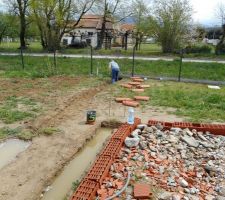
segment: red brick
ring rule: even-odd
[[[145,199],[150,197],[151,195],[150,186],[147,184],[135,184],[134,187],[134,198],[139,199]]]

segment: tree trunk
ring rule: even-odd
[[[0,44],[1,44],[3,37],[7,28],[6,29],[6,25],[1,32],[0,35]]]
[[[105,16],[103,18],[101,32],[100,30],[98,45],[97,44],[97,49],[102,49],[103,44],[105,36],[106,25],[106,21]]]
[[[26,25],[24,21],[22,19],[21,21],[20,36],[20,48],[21,48],[25,49],[26,47],[25,37],[26,31]]]
[[[224,45],[225,37],[225,23],[222,28],[223,28],[223,34],[221,39],[219,43],[217,44],[215,52],[216,55],[219,55],[221,52],[222,50],[222,52],[225,51],[225,43]]]
[[[27,6],[27,2],[24,1],[23,3],[22,0],[17,0],[18,5],[19,9],[20,23],[20,48],[25,49],[26,47],[25,37],[26,33],[27,24],[26,23],[26,14]]]

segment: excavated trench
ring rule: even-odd
[[[62,172],[55,180],[52,185],[46,188],[46,192],[43,195],[43,200],[63,200],[68,194],[71,189],[73,182],[79,181],[82,177],[86,171],[95,160],[97,155],[101,150],[102,149],[104,144],[111,134],[112,133],[112,129],[104,128],[99,128],[101,129],[97,129],[95,136],[89,141],[87,143],[82,150],[81,150],[77,153],[72,161],[66,166]]]

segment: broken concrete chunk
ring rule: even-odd
[[[199,146],[199,142],[193,137],[188,136],[184,136],[180,138],[182,139],[181,140],[187,144],[191,147],[193,147],[197,148]]]
[[[138,146],[138,145],[140,141],[140,139],[138,138],[131,138],[127,137],[125,140],[125,144],[127,148],[128,147],[129,148]]]
[[[148,127],[147,126],[146,124],[145,124],[141,124],[137,126],[137,129],[143,130]]]

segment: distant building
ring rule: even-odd
[[[137,27],[133,24],[121,24],[118,29],[119,29],[119,33],[120,37],[117,38],[117,43],[121,44],[122,48],[125,48],[131,45],[135,44],[135,39],[133,37],[133,33],[135,32],[136,28]]]
[[[91,44],[93,48],[98,46],[100,34],[102,28],[103,18],[101,15],[84,15],[76,26],[75,27],[76,22],[74,21],[70,22],[67,29],[68,33],[64,34],[63,38],[62,39],[62,43],[65,45],[74,45],[78,44],[83,43]],[[108,20],[107,19],[106,26],[105,34],[105,39],[104,43],[106,44],[110,43],[111,46],[111,42],[114,32],[114,27],[112,21]]]
[[[211,28],[206,28],[206,36],[203,40],[203,43],[210,44],[214,45],[215,46],[218,44],[223,33],[221,27],[209,27]]]

